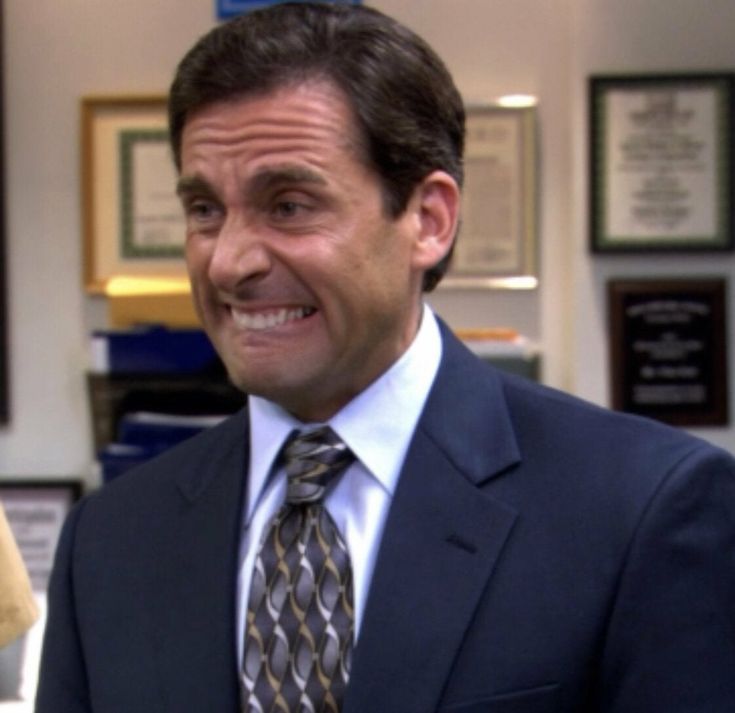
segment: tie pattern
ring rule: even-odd
[[[309,433],[292,436],[284,448],[288,480],[286,502],[276,515],[265,535],[256,559],[248,602],[242,675],[243,691],[243,713],[338,713],[349,676],[354,622],[351,567],[347,548],[334,522],[322,502],[329,487],[355,458],[331,429],[325,427]]]

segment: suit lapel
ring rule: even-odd
[[[192,458],[190,451],[178,478],[179,491],[172,523],[163,528],[154,619],[158,628],[157,666],[161,677],[163,698],[170,712],[215,710],[223,713],[239,711],[238,683],[235,648],[235,591],[246,462],[245,439],[247,424],[242,413],[227,423],[225,428],[205,442],[196,457]]]
[[[514,510],[484,494],[477,486],[517,463],[519,458],[498,378],[445,333],[444,359],[407,457],[386,524],[357,647],[344,713],[373,713],[378,710],[424,713],[435,709],[455,655],[515,519]],[[178,713],[203,710],[237,711],[239,704],[234,632],[236,579],[247,451],[245,447],[247,424],[244,412],[203,443],[196,458],[181,462],[178,499],[157,543],[159,553],[158,594],[150,609],[156,635],[153,665],[159,671],[166,710]]]
[[[425,713],[436,708],[453,661],[478,602],[515,520],[514,510],[483,493],[477,486],[519,462],[518,452],[497,375],[482,366],[446,333],[443,361],[406,460],[387,521],[359,637],[344,713],[373,713],[378,710]]]

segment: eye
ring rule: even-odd
[[[213,203],[208,201],[198,200],[199,201],[194,201],[189,205],[187,210],[188,214],[196,218],[205,219],[211,217],[215,209]]]
[[[193,229],[205,229],[212,226],[220,221],[222,214],[221,206],[216,201],[205,199],[192,199],[183,203],[188,225]]]
[[[274,217],[281,219],[289,219],[297,216],[306,209],[305,205],[294,200],[281,200],[276,202],[272,210]]]
[[[285,197],[281,198],[277,198],[273,203],[271,207],[271,216],[277,220],[292,220],[296,218],[304,217],[310,212],[312,207],[310,202],[305,198],[296,198]]]

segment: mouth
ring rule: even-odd
[[[254,331],[264,331],[271,330],[289,323],[303,320],[316,312],[316,308],[310,307],[282,308],[273,310],[247,311],[231,307],[231,315],[236,326],[240,329]]]

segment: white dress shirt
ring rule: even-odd
[[[353,574],[356,640],[359,632],[374,564],[389,507],[412,436],[439,366],[442,347],[438,324],[429,307],[424,305],[421,325],[416,337],[406,352],[380,377],[329,420],[328,424],[352,450],[356,458],[327,497],[325,504],[345,540],[351,556]],[[240,553],[237,621],[239,662],[242,658],[247,601],[254,562],[263,534],[285,497],[286,477],[283,467],[273,470],[274,461],[286,438],[293,429],[309,429],[321,424],[303,424],[276,404],[251,395],[248,400],[250,419],[250,460]]]

